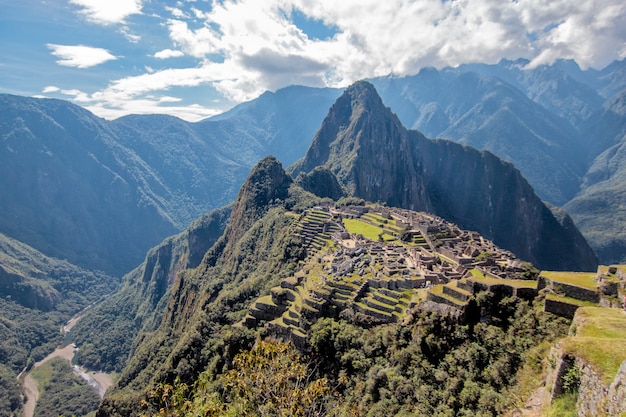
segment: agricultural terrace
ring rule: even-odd
[[[541,276],[555,283],[560,283],[567,284],[593,290],[597,289],[597,284],[596,280],[597,274],[596,272],[574,272],[552,271],[542,271]]]
[[[583,307],[578,309],[573,325],[575,335],[562,340],[563,349],[565,353],[581,358],[591,365],[602,377],[603,382],[608,386],[614,379],[621,365],[626,359],[626,318],[626,313],[621,309],[614,309],[598,307]]]

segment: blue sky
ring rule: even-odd
[[[236,104],[291,84],[344,87],[359,79],[391,74],[400,76],[414,74],[426,66],[442,67],[471,62],[495,63],[504,58],[528,58],[533,66],[548,64],[559,58],[575,59],[582,68],[602,68],[614,60],[626,58],[626,6],[622,0],[332,0],[214,0],[0,0],[0,93],[65,99],[87,108],[99,116],[111,119],[131,113],[164,113],[190,120],[197,120],[224,111]]]

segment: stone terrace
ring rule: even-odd
[[[536,297],[538,293],[537,281],[520,279],[525,265],[511,253],[501,249],[477,233],[463,230],[455,225],[433,215],[405,210],[372,205],[341,207],[326,206],[314,208],[299,216],[292,229],[295,236],[300,237],[309,256],[297,273],[271,290],[271,294],[260,298],[252,305],[243,323],[251,327],[265,324],[273,335],[293,340],[297,345],[305,345],[308,329],[320,317],[346,317],[367,325],[399,321],[413,305],[424,299],[448,305],[462,310],[477,291],[496,291],[528,299]],[[343,224],[346,219],[371,233],[368,237],[350,230]],[[613,278],[619,272],[613,270]]]

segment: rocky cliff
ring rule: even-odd
[[[121,371],[130,353],[136,336],[141,332],[150,332],[159,327],[170,296],[172,286],[180,271],[197,267],[210,247],[214,244],[223,233],[232,207],[228,206],[208,213],[192,223],[185,231],[166,239],[160,244],[149,250],[143,263],[126,275],[120,289],[86,314],[73,330],[73,339],[81,348],[77,356],[78,363],[93,369],[103,369],[109,371]]]
[[[594,253],[566,215],[560,212],[561,222],[538,197],[516,168],[485,151],[480,151],[445,140],[429,140],[418,132],[406,130],[395,115],[385,106],[372,85],[366,82],[359,82],[350,87],[334,104],[315,137],[306,156],[292,167],[293,174],[308,172],[319,166],[324,166],[334,173],[342,185],[353,195],[371,201],[381,201],[393,206],[432,212],[458,224],[464,228],[477,231],[489,239],[542,269],[595,270],[597,261]]]

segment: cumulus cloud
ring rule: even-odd
[[[58,65],[80,68],[87,68],[95,66],[111,60],[115,60],[118,58],[105,49],[81,45],[69,45],[47,44],[47,47],[52,50],[52,54],[61,59],[56,61]]]
[[[560,58],[574,59],[583,67],[602,67],[614,60],[626,57],[626,25],[621,24],[626,18],[626,4],[621,0],[594,0],[579,2],[568,0],[510,0],[426,0],[404,1],[356,0],[226,0],[207,2],[193,2],[188,0],[172,3],[176,7],[163,6],[161,24],[166,28],[171,44],[153,55],[157,60],[185,56],[197,62],[192,68],[151,69],[147,73],[111,81],[105,89],[89,95],[93,108],[127,108],[123,101],[142,101],[145,109],[164,104],[149,98],[148,94],[183,87],[211,86],[233,102],[253,99],[266,90],[273,90],[292,84],[344,87],[359,79],[390,74],[401,75],[415,74],[424,66],[445,67],[471,62],[495,63],[503,58],[528,58],[533,66],[551,63]],[[142,1],[117,1],[124,7],[114,8],[110,0],[106,6],[95,0],[70,0],[85,7],[85,13],[102,22],[118,22],[134,13],[141,13]],[[296,21],[295,14],[330,27],[332,36],[321,39],[307,34],[306,22]],[[65,64],[78,63],[77,54],[59,56]]]
[[[142,0],[71,0],[69,2],[82,8],[80,13],[90,21],[105,26],[124,22],[128,16],[141,13],[142,7]]]
[[[169,49],[164,49],[154,54],[154,57],[160,59],[165,59],[179,57],[183,56],[184,54],[182,51]]]
[[[252,95],[292,83],[315,85],[344,86],[359,79],[389,74],[404,75],[417,73],[424,66],[442,67],[477,61],[494,63],[503,58],[529,58],[533,65],[550,63],[559,58],[575,58],[583,67],[604,65],[625,55],[626,29],[617,23],[626,15],[625,6],[618,0],[598,0],[591,2],[524,0],[505,2],[497,0],[463,0],[455,1],[425,0],[409,2],[381,2],[377,0],[341,1],[277,0],[260,2],[255,0],[226,0],[213,3],[211,10],[200,10],[195,5],[191,10],[196,19],[204,20],[201,27],[192,28],[186,19],[171,19],[167,21],[170,38],[179,51],[199,59],[220,59],[232,62],[240,76],[238,80],[214,80],[213,84],[231,96],[249,96],[240,92],[247,91]],[[321,40],[310,37],[292,21],[290,16],[296,10],[308,18],[323,22],[337,32],[332,38]],[[620,56],[614,54],[621,49]]]

